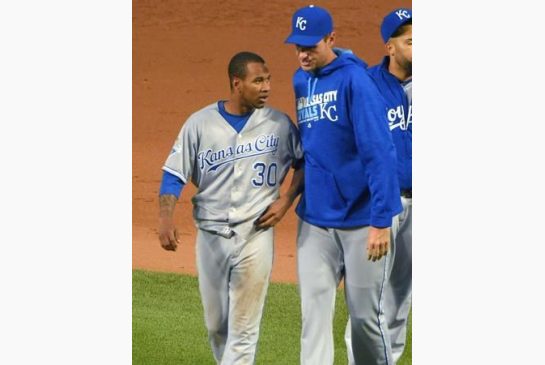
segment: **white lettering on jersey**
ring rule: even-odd
[[[209,149],[205,151],[200,151],[197,155],[198,164],[200,169],[203,170],[208,167],[207,172],[214,171],[219,167],[225,164],[238,160],[264,154],[275,154],[279,145],[279,137],[273,134],[268,135],[260,135],[253,141],[234,146],[230,146],[216,151]]]

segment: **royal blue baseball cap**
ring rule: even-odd
[[[404,8],[400,8],[393,11],[386,16],[383,20],[381,27],[381,33],[384,43],[387,43],[391,37],[397,30],[401,26],[412,20],[412,13],[411,9]]]
[[[308,47],[314,46],[327,35],[331,33],[333,29],[333,21],[331,16],[326,9],[314,5],[310,5],[296,11],[293,15],[292,20],[292,31],[289,37],[284,42]]]

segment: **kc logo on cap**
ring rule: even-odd
[[[411,9],[404,8],[400,8],[393,11],[386,16],[383,20],[381,27],[381,35],[385,44],[397,30],[400,27],[410,21],[412,21],[412,13]]]
[[[333,24],[332,17],[326,9],[313,5],[311,5],[298,10],[293,14],[292,21],[292,32],[285,42],[306,47],[310,47],[314,46],[319,42],[327,35],[333,31]]]
[[[296,28],[298,28],[303,31],[306,29],[306,23],[307,21],[302,17],[297,17],[296,26]]]
[[[395,14],[399,17],[400,20],[409,19],[411,18],[411,12],[406,9],[400,9],[396,11],[395,10]]]

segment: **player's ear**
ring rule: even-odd
[[[236,77],[234,77],[232,87],[233,85],[233,90],[239,91],[240,90],[240,86],[242,82],[242,80],[240,78]]]
[[[332,31],[331,33],[326,36],[324,40],[327,45],[331,47],[333,47],[335,43],[336,34],[335,31]]]
[[[393,43],[389,40],[385,45],[385,47],[386,51],[389,56],[394,56],[394,48]]]

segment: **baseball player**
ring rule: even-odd
[[[404,8],[399,8],[388,14],[383,20],[381,27],[381,35],[388,54],[380,64],[369,68],[369,72],[387,103],[386,114],[397,153],[397,169],[403,208],[402,213],[395,217],[392,226],[392,235],[395,242],[395,251],[392,256],[393,263],[390,275],[385,290],[385,311],[391,342],[394,362],[398,361],[402,354],[405,347],[407,322],[411,305],[412,281],[412,10]],[[354,359],[350,350],[351,346],[349,326],[349,321],[345,335],[350,365],[354,365]]]
[[[384,109],[384,102],[361,60],[348,52],[337,55],[333,49],[335,38],[332,18],[326,9],[312,5],[297,10],[292,17],[292,31],[285,43],[294,44],[300,67],[295,73],[293,79],[297,117],[305,158],[304,191],[296,210],[300,219],[297,237],[298,261],[298,273],[302,310],[301,365],[332,365],[334,358],[332,327],[336,289],[344,276],[346,298],[352,322],[352,346],[357,364],[392,364],[390,340],[382,309],[383,292],[388,270],[391,219],[402,210],[395,168],[395,152]]]
[[[283,216],[298,193],[302,177],[302,169],[296,169],[289,189],[285,195],[279,197],[279,189],[290,167],[298,167],[302,156],[298,132],[295,126],[285,114],[265,106],[270,90],[270,74],[264,60],[254,53],[240,52],[231,59],[228,69],[231,90],[229,99],[211,104],[191,115],[185,123],[163,168],[164,172],[160,194],[160,243],[165,250],[175,250],[180,243],[173,221],[174,208],[182,187],[190,181],[199,189],[192,199],[194,220],[197,227],[196,256],[199,286],[210,343],[217,365],[254,365],[260,323],[273,261],[273,227]]]

